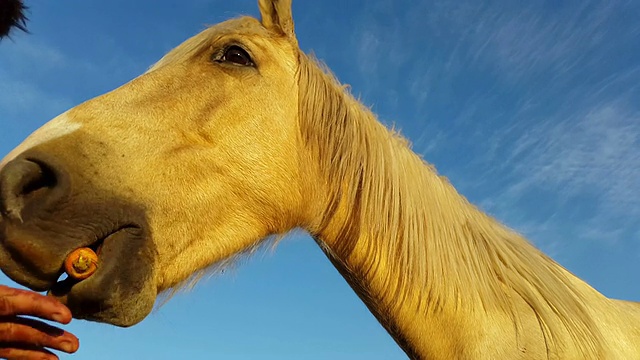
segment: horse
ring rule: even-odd
[[[9,36],[13,28],[27,32],[26,24],[27,20],[25,13],[27,9],[22,0],[0,0],[0,40],[3,38]]]
[[[628,359],[640,357],[640,304],[605,297],[537,249],[523,237],[475,207],[412,148],[399,132],[384,126],[370,109],[360,103],[319,60],[301,51],[296,38],[290,0],[258,0],[260,18],[238,17],[213,26],[183,42],[131,82],[68,110],[45,124],[5,157],[0,164],[0,268],[11,279],[36,291],[47,291],[71,308],[74,317],[126,327],[139,323],[150,313],[159,295],[177,289],[212,266],[258,247],[265,238],[285,234],[296,227],[306,230],[390,335],[411,359]],[[100,267],[88,280],[60,279],[66,255],[80,247],[90,247],[99,254]]]

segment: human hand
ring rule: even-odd
[[[79,346],[79,341],[73,334],[35,319],[24,317],[31,316],[53,321],[67,325],[72,319],[71,311],[54,298],[26,290],[22,290],[0,285],[0,359],[19,360],[30,360],[59,359],[48,348],[70,353],[76,352]]]

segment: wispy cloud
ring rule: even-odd
[[[21,139],[48,119],[70,107],[73,103],[69,97],[53,91],[48,91],[39,84],[39,79],[46,78],[49,74],[58,72],[65,69],[72,62],[58,49],[41,43],[33,39],[23,37],[13,42],[9,41],[3,42],[0,48],[0,115],[2,119],[2,148],[0,154],[9,151],[3,146],[15,146]],[[6,135],[8,139],[3,139]]]
[[[32,38],[22,37],[18,40],[14,41],[4,41],[0,48],[1,60],[5,68],[10,67],[15,71],[16,68],[29,68],[37,71],[42,69],[60,68],[66,64],[67,60],[60,50],[37,41]]]
[[[629,19],[640,14],[638,3],[630,1],[556,3],[552,4],[532,3],[525,6],[502,2],[448,1],[423,2],[408,12],[398,12],[398,6],[381,1],[370,1],[360,18],[353,36],[357,51],[357,70],[363,79],[360,85],[365,98],[391,96],[393,88],[404,88],[400,101],[380,104],[378,110],[386,117],[396,113],[416,149],[448,175],[463,193],[501,219],[532,238],[543,248],[560,253],[568,241],[548,235],[553,233],[606,243],[629,242],[640,233],[640,155],[640,53],[640,24]]]
[[[58,97],[56,94],[46,93],[33,84],[28,82],[13,80],[6,80],[0,83],[0,113],[3,114],[3,126],[7,125],[13,121],[23,121],[22,117],[26,114],[35,115],[34,113],[47,114],[60,112],[70,107],[72,103],[70,100],[63,97]]]
[[[640,24],[630,20],[631,14],[640,15],[640,8],[631,1],[619,1],[601,2],[589,1],[559,4],[531,3],[527,5],[500,2],[486,3],[468,1],[456,2],[436,1],[425,24],[430,31],[465,47],[466,66],[480,66],[493,71],[501,77],[515,81],[530,81],[535,76],[542,74],[557,74],[556,80],[570,79],[570,75],[592,66],[603,66],[610,62],[610,57],[618,54],[619,50],[638,42]]]
[[[500,197],[505,204],[513,205],[533,193],[543,191],[553,193],[557,208],[590,206],[592,210],[583,216],[580,234],[585,237],[604,240],[615,239],[626,229],[638,227],[637,219],[640,215],[640,161],[640,111],[629,104],[612,102],[596,104],[591,108],[564,118],[553,117],[522,134],[507,149],[506,161],[498,166],[500,173],[509,178],[508,185]]]

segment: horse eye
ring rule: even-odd
[[[245,50],[238,46],[231,46],[226,49],[223,55],[221,60],[225,62],[229,62],[237,65],[244,66],[252,66],[254,65],[253,61],[250,56]]]

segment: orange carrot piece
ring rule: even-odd
[[[71,277],[77,280],[83,280],[91,276],[98,268],[98,256],[92,249],[84,247],[85,248],[79,248],[70,253],[67,257],[64,263],[64,267],[67,274]]]

